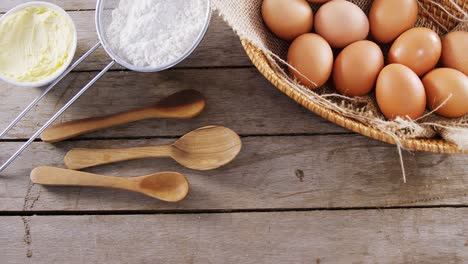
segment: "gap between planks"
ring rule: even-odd
[[[277,213],[300,212],[305,212],[340,211],[361,211],[376,210],[380,211],[395,210],[414,210],[421,209],[464,208],[468,208],[468,205],[450,204],[444,205],[427,205],[405,206],[361,207],[354,207],[312,208],[273,208],[239,209],[219,209],[197,210],[119,210],[97,211],[90,210],[86,211],[0,211],[0,217],[11,216],[76,216],[99,215],[166,215],[170,214],[177,215],[215,214],[234,214],[257,213]]]
[[[94,9],[69,9],[65,8],[63,9],[67,12],[93,12],[96,10]],[[1,11],[0,12],[0,16],[5,14],[8,10],[3,10]]]
[[[354,132],[344,132],[340,132],[318,133],[297,133],[259,134],[240,134],[239,136],[242,138],[249,138],[278,137],[306,137],[329,136],[351,135],[362,136]],[[174,136],[170,135],[166,136],[162,135],[163,136],[154,136],[132,137],[92,137],[74,138],[66,140],[67,142],[86,141],[108,141],[127,140],[131,141],[142,140],[149,139],[147,140],[156,139],[177,139],[181,136]],[[17,139],[0,139],[0,143],[20,143],[25,142],[29,140],[28,138],[19,138]],[[36,142],[44,142],[39,138],[33,141]]]
[[[185,66],[175,67],[164,70],[165,71],[172,71],[193,70],[226,70],[233,69],[231,70],[240,69],[256,69],[256,67],[254,66],[241,66],[243,65],[237,66],[233,65],[231,66]],[[77,68],[72,71],[74,73],[97,73],[101,71],[102,70],[93,70],[95,69],[89,70],[85,70]],[[134,72],[134,71],[124,68],[120,69],[118,68],[114,68],[107,71],[108,72]]]

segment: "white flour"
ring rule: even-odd
[[[120,0],[119,6],[112,13],[112,20],[108,28],[107,34],[108,40],[113,51],[119,56],[132,64],[138,66],[150,66],[155,67],[169,64],[177,60],[193,45],[204,25],[207,2],[203,0]]]

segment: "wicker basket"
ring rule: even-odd
[[[266,56],[262,51],[243,38],[241,42],[247,54],[253,63],[263,76],[273,84],[277,88],[298,103],[322,117],[338,125],[355,132],[374,139],[391,144],[395,144],[395,140],[389,135],[377,129],[350,118],[344,116],[330,109],[325,108],[317,104],[305,97],[293,87],[289,85],[279,76],[275,72],[269,63]],[[454,144],[441,139],[407,139],[401,138],[400,141],[404,148],[411,150],[424,151],[439,153],[461,154],[462,153],[468,154],[468,150],[462,151]],[[441,24],[450,29],[454,28],[457,24],[445,13],[436,8],[428,2],[426,10],[430,11],[431,15],[437,18]],[[468,6],[468,1],[464,0],[459,0],[460,4],[465,11]],[[448,2],[448,0],[444,0],[443,2]],[[423,13],[419,16],[425,16]]]

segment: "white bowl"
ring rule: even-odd
[[[77,45],[77,31],[73,20],[65,10],[58,6],[54,4],[46,2],[38,1],[33,1],[35,2],[30,2],[19,5],[13,8],[3,15],[0,19],[1,24],[5,17],[14,12],[30,6],[42,6],[47,7],[56,11],[61,14],[67,19],[68,19],[72,27],[74,35],[74,39],[72,45],[69,55],[70,55],[67,60],[62,67],[58,69],[55,73],[43,80],[35,82],[19,82],[4,76],[0,72],[0,79],[6,82],[16,86],[27,87],[39,87],[47,85],[51,83],[61,75],[70,65],[72,61],[76,51]]]

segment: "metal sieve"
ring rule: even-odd
[[[11,129],[55,86],[69,73],[97,49],[102,46],[106,52],[110,57],[113,60],[106,66],[87,84],[59,110],[36,132],[32,135],[30,139],[21,146],[0,168],[0,172],[6,168],[36,139],[54,122],[83,94],[110,69],[117,63],[129,70],[140,72],[158,72],[173,67],[188,57],[198,46],[205,35],[209,25],[212,11],[211,6],[211,0],[204,0],[205,6],[204,25],[191,47],[184,52],[182,56],[167,64],[154,67],[149,66],[141,67],[135,65],[121,57],[112,49],[108,39],[107,32],[112,19],[112,12],[118,5],[121,0],[97,0],[95,22],[98,35],[100,42],[93,46],[90,50],[85,53],[51,84],[33,101],[14,119],[0,135],[0,139]]]

